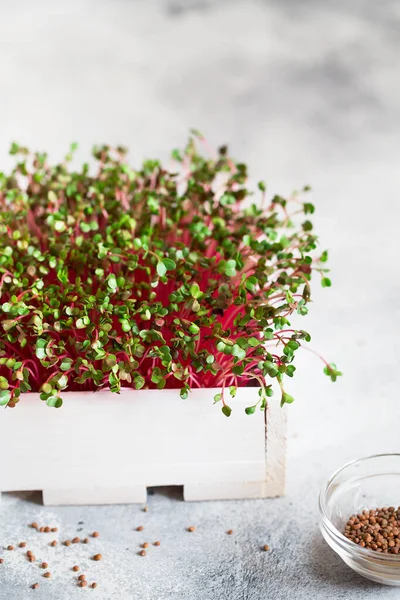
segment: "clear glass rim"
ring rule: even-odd
[[[348,462],[335,471],[323,485],[320,492],[318,505],[322,523],[328,531],[331,537],[333,537],[338,544],[350,553],[356,553],[362,556],[383,562],[400,564],[400,555],[379,553],[373,550],[362,547],[347,539],[340,530],[337,529],[330,519],[327,512],[326,500],[328,489],[338,475],[347,468],[358,463],[362,463],[374,459],[394,457],[400,458],[400,453],[381,453],[359,458]]]

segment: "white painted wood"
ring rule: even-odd
[[[282,496],[285,492],[286,472],[287,438],[287,406],[281,408],[278,402],[270,400],[264,416],[265,424],[265,477],[260,481],[246,481],[223,483],[214,483],[210,484],[205,482],[184,485],[184,500],[189,501],[235,499],[265,498]]]
[[[265,497],[264,492],[264,481],[248,482],[244,481],[242,482],[234,482],[220,483],[216,482],[210,483],[200,483],[186,484],[184,487],[184,500],[189,501],[218,500],[228,500],[253,499]]]
[[[43,504],[48,506],[53,505],[76,505],[78,498],[80,504],[100,505],[103,504],[116,504],[145,503],[147,496],[147,490],[145,486],[137,486],[117,488],[100,488],[93,486],[92,488],[64,489],[47,489],[43,490]]]
[[[185,499],[260,497],[282,493],[283,489],[285,440],[286,421],[283,413],[271,404],[268,411],[267,436],[263,414],[246,415],[243,408],[257,401],[257,388],[241,388],[230,402],[233,410],[230,418],[223,417],[219,406],[213,406],[213,396],[219,389],[194,389],[187,400],[181,400],[178,390],[124,390],[118,395],[105,391],[95,393],[73,392],[63,394],[64,404],[61,409],[50,409],[34,394],[25,394],[16,408],[0,410],[0,456],[7,457],[0,462],[0,491],[43,490],[45,504],[68,504],[140,502],[145,501],[145,487],[166,485],[185,485]]]
[[[262,497],[275,497],[285,495],[286,471],[287,443],[287,406],[280,407],[280,403],[271,399],[268,404],[267,410],[265,414],[266,443],[265,447],[266,453],[266,476],[263,485]]]

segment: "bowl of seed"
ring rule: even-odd
[[[347,464],[334,473],[322,488],[319,499],[320,527],[322,534],[328,544],[342,559],[350,567],[360,575],[380,584],[400,586],[400,454],[382,454],[359,459]]]

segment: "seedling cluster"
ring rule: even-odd
[[[173,151],[174,166],[171,171],[156,160],[147,160],[138,171],[128,165],[125,148],[94,147],[95,168],[86,163],[77,171],[70,164],[76,144],[62,163],[51,166],[45,153],[30,154],[27,149],[13,143],[11,150],[17,161],[10,174],[0,173],[0,405],[16,406],[23,392],[36,391],[49,406],[60,407],[64,391],[93,391],[105,388],[118,393],[121,388],[179,388],[182,399],[187,398],[192,387],[221,388],[215,397],[227,417],[231,412],[229,400],[240,386],[256,385],[259,389],[259,401],[245,410],[249,414],[266,406],[267,398],[273,394],[272,383],[275,379],[280,386],[282,404],[294,401],[284,388],[284,379],[295,375],[294,357],[301,345],[311,340],[307,331],[292,328],[289,319],[293,313],[303,316],[308,312],[311,276],[316,272],[325,288],[331,285],[326,269],[327,253],[319,251],[309,218],[315,207],[295,192],[289,200],[276,195],[268,201],[264,182],[260,182],[255,197],[247,187],[247,165],[233,161],[224,146],[214,156],[198,150],[206,143],[201,134],[193,134],[183,151]],[[325,372],[333,381],[340,374],[334,365],[325,363]]]

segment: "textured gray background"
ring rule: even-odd
[[[0,160],[8,165],[7,148],[12,138],[35,148],[48,149],[58,159],[73,139],[81,143],[79,158],[83,158],[94,141],[129,144],[133,163],[145,156],[167,156],[169,148],[183,143],[189,127],[199,127],[214,145],[228,141],[235,155],[250,163],[252,174],[270,181],[270,190],[285,193],[311,182],[318,211],[314,219],[324,247],[330,247],[333,289],[316,291],[307,327],[313,334],[313,347],[339,363],[346,376],[334,386],[324,379],[318,359],[305,351],[299,363],[300,370],[289,391],[297,397],[290,410],[290,438],[287,498],[269,501],[185,504],[168,490],[150,497],[148,515],[136,507],[66,508],[48,511],[28,498],[6,497],[0,512],[0,544],[28,537],[37,555],[46,557],[49,550],[26,529],[27,521],[53,519],[67,536],[75,531],[79,520],[103,533],[98,545],[106,559],[91,569],[101,585],[97,591],[74,589],[68,567],[73,555],[85,562],[83,550],[71,550],[70,559],[60,547],[54,551],[55,576],[34,593],[27,588],[36,579],[28,564],[15,553],[0,570],[0,599],[7,600],[79,598],[82,593],[94,593],[98,599],[189,600],[249,600],[397,598],[399,592],[367,583],[347,569],[322,541],[317,528],[317,493],[325,477],[345,461],[368,453],[399,450],[399,422],[397,336],[400,326],[398,259],[400,92],[399,62],[400,4],[394,0],[299,1],[291,0],[132,0],[0,1]],[[144,558],[136,556],[139,541],[161,539],[163,545]],[[146,530],[140,535],[132,529],[145,520]],[[195,534],[184,533],[190,523],[199,526]],[[273,551],[264,554],[258,548],[268,542]],[[223,532],[230,527],[236,531],[231,538]]]

